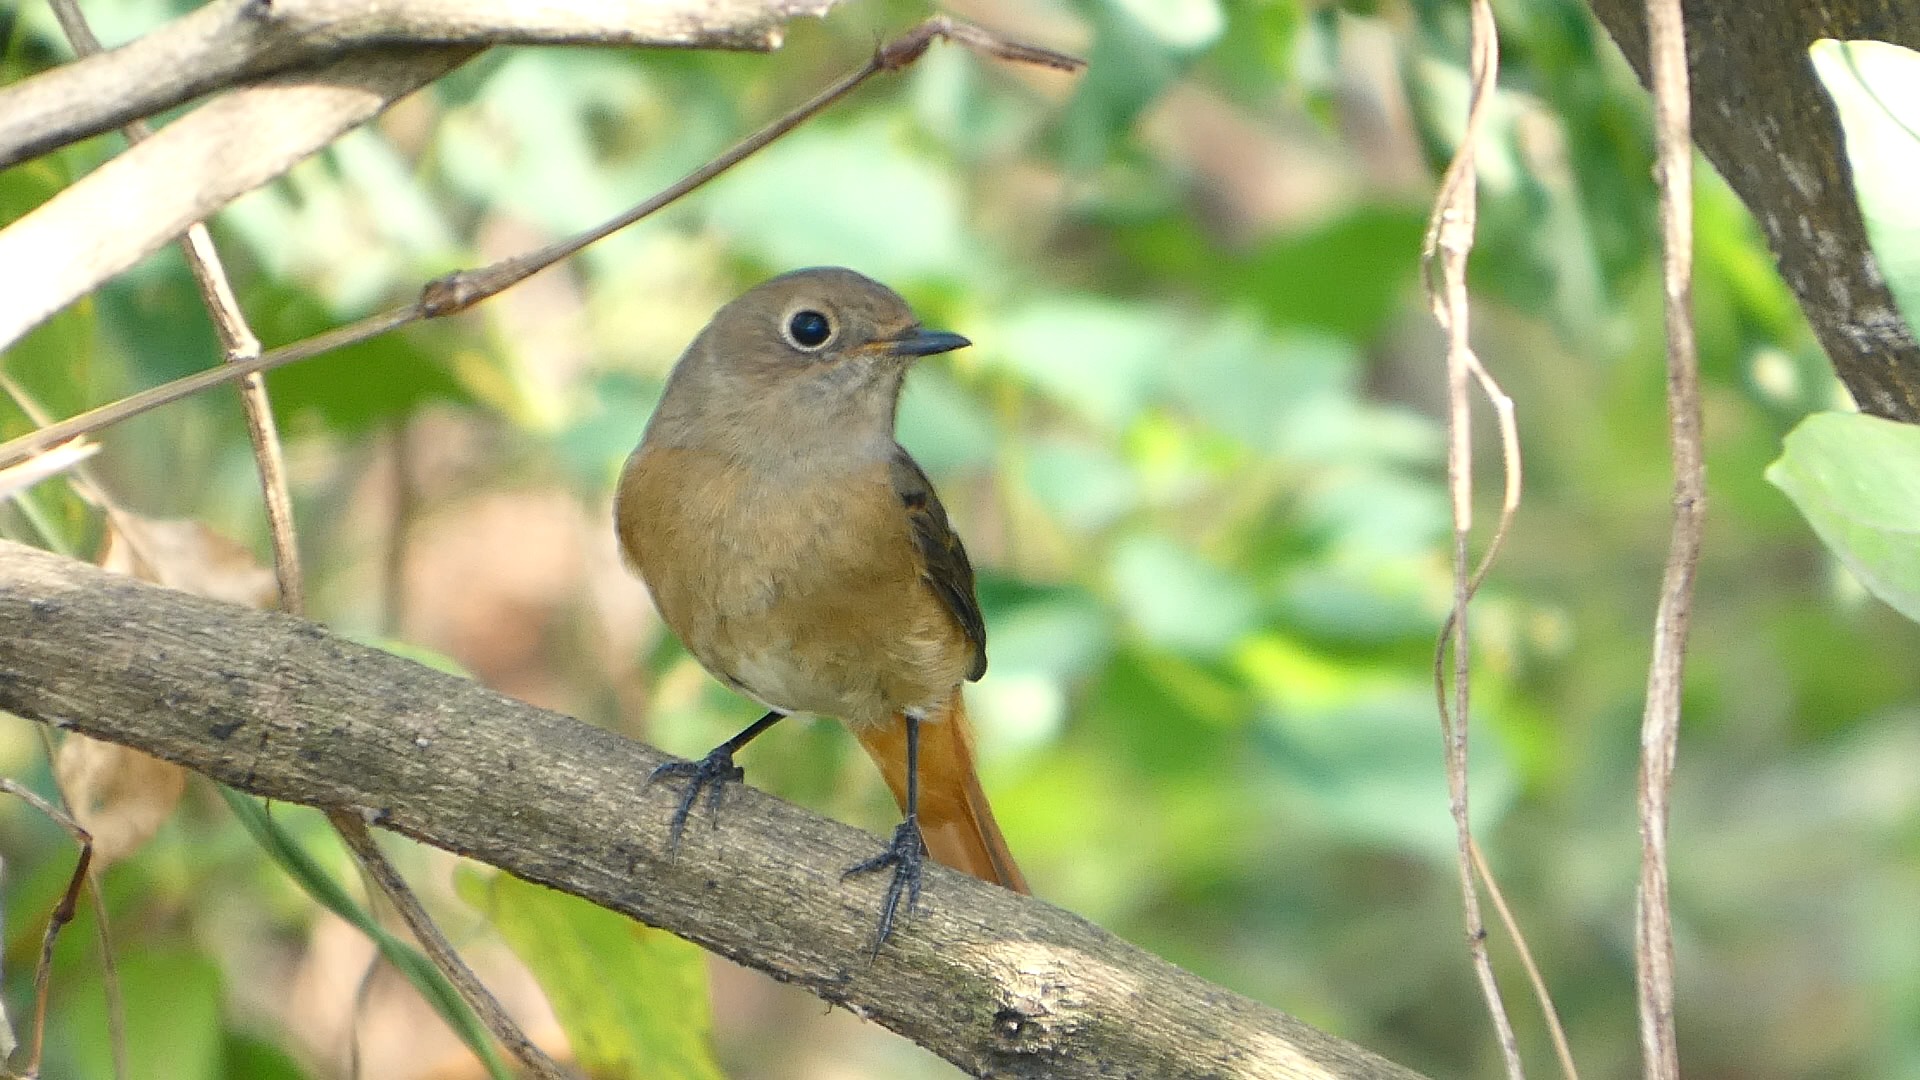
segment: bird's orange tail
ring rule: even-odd
[[[919,754],[919,815],[921,831],[931,855],[941,863],[1022,894],[1031,892],[1012,856],[994,818],[978,779],[973,752],[973,738],[960,691],[956,689],[945,711],[920,725]],[[904,813],[907,795],[906,721],[897,713],[888,724],[856,726],[855,735],[880,769]]]

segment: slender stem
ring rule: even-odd
[[[1484,854],[1475,841],[1470,848],[1474,864],[1496,913],[1512,938],[1516,951],[1540,1006],[1563,1074],[1568,1080],[1578,1080],[1578,1071],[1562,1021],[1548,989],[1544,975],[1539,968]]]
[[[74,918],[80,893],[88,882],[93,852],[91,836],[64,810],[11,779],[0,777],[0,790],[19,797],[68,832],[80,847],[80,853],[74,870],[60,899],[49,916],[34,977],[35,1010],[27,1057],[23,1072],[25,1076],[37,1076],[42,1056],[49,997],[53,952],[60,930]]]
[[[296,614],[304,613],[304,589],[282,447],[262,375],[255,373],[241,378],[240,391],[268,519],[283,610]],[[260,356],[262,346],[241,309],[217,249],[204,222],[189,226],[181,246],[229,362],[235,363]],[[77,56],[86,57],[103,51],[76,0],[52,0],[52,9]],[[131,145],[152,135],[150,124],[136,118],[121,129]]]
[[[1681,713],[1681,694],[1694,579],[1701,550],[1706,496],[1696,338],[1691,314],[1692,192],[1689,82],[1683,16],[1679,0],[1647,0],[1647,16],[1661,210],[1670,445],[1674,468],[1673,523],[1657,612],[1642,727],[1639,802],[1642,866],[1636,901],[1637,991],[1644,1076],[1652,1080],[1677,1080],[1680,1074],[1675,1021],[1674,963],[1667,852],[1669,806]]]
[[[570,1075],[523,1032],[504,1007],[458,954],[395,867],[378,846],[365,822],[349,810],[327,810],[328,820],[349,847],[361,868],[390,900],[422,949],[458,990],[493,1035],[540,1080],[563,1080]]]
[[[1515,1035],[1492,967],[1476,881],[1469,797],[1470,656],[1469,605],[1507,532],[1518,503],[1520,478],[1517,434],[1513,428],[1511,404],[1473,354],[1469,330],[1470,308],[1466,285],[1466,263],[1475,239],[1477,184],[1476,144],[1495,93],[1498,66],[1497,29],[1489,0],[1473,0],[1470,51],[1472,90],[1465,131],[1441,184],[1426,237],[1423,269],[1432,312],[1447,336],[1448,438],[1447,467],[1453,514],[1453,601],[1436,646],[1433,673],[1444,746],[1450,809],[1457,837],[1457,864],[1469,956],[1493,1025],[1508,1078],[1518,1080],[1525,1075]],[[1476,568],[1470,555],[1473,509],[1470,391],[1477,380],[1500,414],[1508,488],[1501,518],[1486,554]]]

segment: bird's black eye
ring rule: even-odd
[[[795,345],[803,349],[811,350],[822,346],[832,335],[832,324],[826,315],[816,310],[806,309],[795,313],[790,317],[787,327],[788,336]]]

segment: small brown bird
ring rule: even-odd
[[[905,815],[886,851],[847,870],[848,875],[892,867],[875,948],[886,942],[903,896],[910,911],[919,896],[923,855],[1021,893],[1028,892],[980,788],[960,687],[986,669],[985,632],[969,560],[924,472],[894,438],[895,412],[907,369],[915,359],[968,346],[963,336],[923,328],[896,292],[848,269],[815,267],[775,277],[724,306],[678,360],[641,442],[625,465],[616,500],[617,530],[627,556],[647,584],[666,623],[710,673],[771,711],[697,762],[671,762],[654,773],[687,780],[671,828],[674,845],[703,788],[714,808],[725,783],[742,777],[732,754],[783,717],[801,712],[844,720],[878,765]]]

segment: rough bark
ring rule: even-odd
[[[641,744],[339,637],[312,623],[168,591],[20,545],[0,541],[0,710],[144,750],[262,797],[359,811],[372,823],[568,892],[675,933],[892,1028],[977,1076],[1195,1078],[1413,1078],[1415,1073],[1190,974],[1062,910],[932,866],[923,906],[871,963],[868,956],[883,881],[870,876],[841,880],[841,869],[877,851],[879,839],[747,788],[732,790],[715,827],[691,827],[677,859],[662,857],[673,793],[640,785],[663,755]]]
[[[1759,220],[1781,269],[1842,380],[1864,412],[1920,424],[1920,343],[1899,313],[1869,247],[1844,151],[1838,118],[1811,65],[1806,48],[1818,38],[1877,39],[1920,50],[1920,5],[1907,0],[1686,0],[1685,11],[1695,141]],[[1649,77],[1644,0],[1591,0],[1591,7],[1645,83]]]

